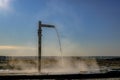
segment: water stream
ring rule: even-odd
[[[53,29],[55,29],[58,39],[60,50],[61,56],[60,54],[61,58],[61,63],[63,66],[63,55],[61,43],[60,36],[58,31],[56,27]]]

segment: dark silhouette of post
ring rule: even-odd
[[[40,22],[39,20],[38,27],[38,70],[40,74],[41,70],[41,52],[42,40],[42,27],[55,28],[55,26],[53,25],[46,24],[42,24],[41,20]]]

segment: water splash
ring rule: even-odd
[[[60,58],[61,60],[61,57],[55,56],[50,57],[46,56],[48,57],[43,57],[42,62],[42,70],[41,74],[64,74],[79,73],[98,73],[100,72],[100,68],[98,64],[97,63],[96,58],[91,58],[83,57],[85,58],[79,57],[63,57],[63,62],[64,62],[62,65]],[[6,64],[9,64],[5,66],[6,65],[2,65],[5,67],[2,69],[4,70],[0,69],[0,74],[4,73],[8,74],[6,73],[11,73],[26,74],[34,74],[38,73],[37,70],[37,61],[36,57],[38,56],[34,57],[24,57],[17,58],[19,57],[14,57],[10,58],[9,62]],[[6,66],[6,69],[4,69],[5,68]],[[23,58],[24,58],[25,58],[24,60]],[[26,58],[28,58],[27,60]]]
[[[63,57],[63,65],[61,62],[60,57],[55,58],[57,57],[52,58],[54,57],[50,58],[52,59],[56,59],[55,60],[51,62],[49,59],[49,62],[50,62],[49,65],[47,65],[48,63],[46,63],[43,68],[42,71],[43,72],[50,74],[69,74],[73,73],[71,74],[76,73],[80,73],[84,74],[85,72],[85,74],[90,73],[99,73],[100,71],[99,67],[96,61],[96,59],[87,58],[83,59],[80,57],[81,58],[73,57]]]

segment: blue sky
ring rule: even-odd
[[[37,55],[37,36],[38,22],[40,19],[43,23],[52,24],[56,26],[60,34],[61,42],[62,43],[63,55],[72,56],[120,56],[120,14],[120,1],[118,0],[0,0],[0,55]],[[58,40],[54,29],[51,29],[43,28],[42,45],[43,46],[42,50],[42,54],[45,55],[59,55],[60,53],[59,49]]]

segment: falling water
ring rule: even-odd
[[[62,56],[62,50],[60,38],[57,28],[55,26],[55,31],[56,31],[59,43],[60,51]]]
[[[57,34],[59,44],[61,56],[61,63],[63,66],[63,56],[61,43],[60,36],[58,31],[56,27],[54,28]]]

